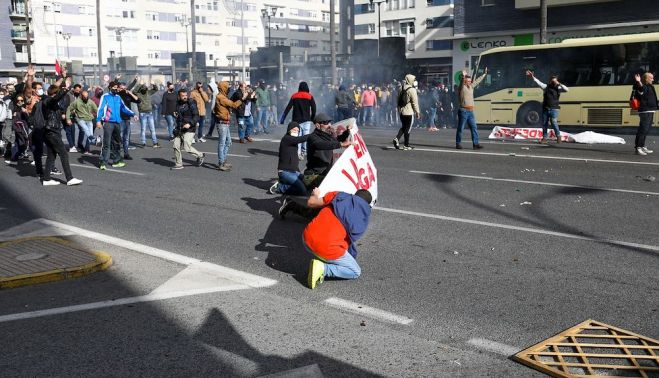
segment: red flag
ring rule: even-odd
[[[58,59],[56,59],[55,66],[55,71],[58,76],[61,76],[62,74],[62,68]]]

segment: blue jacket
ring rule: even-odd
[[[360,197],[355,196],[344,192],[338,192],[332,202],[333,210],[335,215],[339,220],[346,230],[350,239],[350,245],[348,251],[355,259],[358,252],[355,246],[356,241],[360,239],[367,230],[371,209],[370,204]]]
[[[111,93],[105,93],[102,97],[99,103],[96,122],[104,122],[121,123],[121,113],[122,113],[131,117],[136,115],[124,103],[118,94],[114,95]]]

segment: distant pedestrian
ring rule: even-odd
[[[256,134],[257,133],[262,130],[265,134],[269,134],[269,126],[268,121],[272,103],[271,103],[270,99],[270,95],[267,88],[265,83],[262,79],[255,91],[256,95],[256,105],[258,109],[258,114],[255,123]]]
[[[113,162],[112,167],[117,168],[125,167],[125,163],[122,158],[120,153],[121,133],[120,124],[122,120],[121,114],[131,117],[135,115],[124,103],[119,95],[119,83],[115,81],[109,83],[110,92],[102,96],[98,109],[96,120],[97,129],[103,127],[103,145],[100,160],[100,170],[106,170],[111,158]]]
[[[483,75],[472,81],[472,78],[463,69],[461,81],[458,91],[459,104],[458,117],[458,125],[456,133],[456,149],[462,149],[461,140],[462,142],[462,135],[465,125],[469,126],[471,133],[474,150],[484,148],[479,143],[479,139],[476,120],[474,113],[474,98],[473,94],[474,88],[478,86],[486,76],[488,71],[487,67],[486,67]]]
[[[393,144],[396,149],[410,150],[413,149],[409,144],[410,140],[410,133],[414,120],[415,115],[418,119],[420,116],[419,100],[416,88],[416,77],[411,74],[405,75],[405,81],[402,87],[398,93],[397,102],[397,107],[401,122],[401,127],[398,132],[397,136],[393,140]],[[400,145],[400,138],[404,136],[404,143],[402,149]]]
[[[543,134],[540,143],[545,144],[547,143],[548,135],[548,124],[551,124],[556,136],[556,142],[561,144],[561,138],[558,123],[558,117],[560,108],[559,101],[561,92],[568,92],[569,90],[566,86],[559,82],[557,76],[551,76],[548,84],[545,84],[535,77],[533,71],[526,71],[527,75],[532,78],[537,85],[543,90],[543,103],[542,124]]]
[[[363,93],[361,97],[362,115],[362,126],[371,125],[374,123],[374,109],[378,107],[377,99],[377,95],[370,84]]]
[[[183,169],[181,150],[181,145],[184,151],[193,155],[196,159],[196,166],[202,166],[204,161],[204,154],[196,150],[192,145],[194,138],[199,117],[199,113],[195,101],[189,98],[189,94],[185,87],[181,87],[178,92],[178,98],[177,107],[175,112],[177,125],[174,131],[175,140],[173,144],[175,159],[175,166],[171,169]]]
[[[190,98],[194,101],[197,107],[199,114],[197,129],[197,140],[202,143],[205,143],[204,132],[203,134],[206,117],[206,105],[210,100],[208,94],[204,88],[201,82],[196,82],[194,90],[192,90],[190,94]]]
[[[241,100],[241,104],[236,111],[236,116],[238,125],[239,141],[241,143],[252,142],[253,140],[251,136],[254,131],[254,119],[253,115],[255,111],[256,98],[256,94],[246,83],[241,82],[238,89],[231,95],[231,101],[237,102],[236,101]]]
[[[635,91],[635,97],[641,102],[638,111],[640,121],[635,140],[635,150],[638,155],[644,156],[653,152],[645,146],[645,140],[652,126],[654,114],[659,108],[657,93],[653,85],[654,75],[649,72],[645,72],[642,77],[638,74],[635,75],[635,82],[633,88]]]
[[[168,137],[171,142],[173,139],[173,131],[176,123],[176,119],[174,113],[176,110],[177,99],[177,95],[174,91],[174,84],[167,82],[167,91],[163,94],[160,108],[161,110],[161,114],[165,117],[167,125],[168,133]]]
[[[353,95],[347,91],[345,85],[339,85],[339,89],[335,96],[335,105],[337,110],[338,116],[338,120],[343,120],[351,118],[353,115],[353,110],[356,105]]]
[[[315,117],[316,117],[316,103],[314,97],[312,96],[307,82],[302,81],[299,85],[298,91],[292,95],[282,115],[279,120],[279,123],[283,125],[288,113],[293,109],[292,120],[298,123],[300,127],[300,135],[303,136],[309,134]],[[301,160],[307,155],[307,142],[299,144],[298,153]]]

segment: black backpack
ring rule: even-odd
[[[398,108],[400,108],[404,107],[410,102],[409,97],[408,95],[407,97],[407,91],[413,87],[409,87],[399,92],[397,100],[397,104]]]
[[[43,114],[42,103],[40,100],[38,103],[34,105],[32,110],[28,118],[28,124],[35,130],[41,130],[45,129],[46,125],[46,121]]]

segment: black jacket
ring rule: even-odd
[[[120,92],[119,95],[126,106],[130,109],[131,109],[131,104],[134,103],[138,104],[142,101],[139,98],[136,100],[126,92]],[[121,119],[124,120],[128,120],[132,117],[127,115],[123,113],[121,113]]]
[[[642,84],[637,81],[634,85],[635,92],[635,96],[640,102],[638,112],[658,110],[659,106],[656,91],[653,85],[649,84]]]
[[[338,108],[345,109],[352,109],[356,106],[356,102],[355,101],[354,96],[353,96],[345,90],[340,90],[337,94],[335,98],[335,104]]]
[[[290,110],[293,110],[292,120],[299,123],[313,121],[316,114],[316,104],[312,95],[307,92],[297,92],[292,95],[280,119],[280,123],[283,124]]]
[[[279,155],[278,170],[282,170],[294,172],[299,172],[298,144],[306,142],[310,135],[311,134],[296,137],[286,134],[281,140],[279,148]]]
[[[304,173],[307,174],[313,174],[326,175],[331,168],[334,162],[333,150],[341,148],[341,142],[346,140],[350,134],[350,130],[346,130],[338,139],[338,140],[331,135],[317,128],[310,134],[307,140],[307,168]]]
[[[173,115],[176,110],[178,99],[178,95],[174,92],[170,93],[165,91],[162,98],[161,111],[162,116]]]
[[[196,105],[194,100],[189,99],[185,102],[177,102],[176,112],[176,116],[177,122],[176,131],[184,133],[189,132],[194,132],[196,129],[196,125],[199,119],[199,113]],[[186,129],[182,129],[185,124],[190,124],[190,127]]]
[[[252,98],[248,97],[246,100],[242,101],[242,103],[236,110],[236,115],[239,117],[245,117],[245,109],[248,102],[251,102],[251,114],[253,117],[255,109],[256,97]],[[243,92],[238,88],[231,96],[230,100],[235,102],[239,100],[242,100],[243,96]]]
[[[44,97],[36,106],[42,106],[42,112],[45,123],[45,130],[52,132],[61,132],[62,126],[62,106],[61,102],[67,95],[69,91],[67,88],[62,88],[52,97]]]

